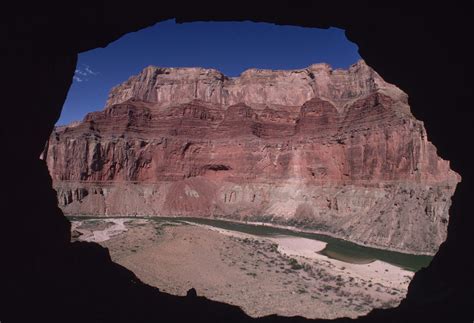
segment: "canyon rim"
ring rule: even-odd
[[[62,210],[68,215],[128,216],[132,215],[213,217],[239,220],[265,222],[321,231],[357,243],[413,253],[434,253],[446,237],[451,197],[461,177],[449,168],[449,162],[441,159],[428,139],[422,122],[415,119],[410,112],[407,95],[394,85],[387,83],[362,60],[345,70],[332,68],[326,64],[315,64],[300,70],[271,70],[251,69],[234,78],[227,77],[215,69],[147,67],[139,74],[112,89],[105,107],[102,111],[90,113],[80,122],[55,128],[42,155],[49,168]]]

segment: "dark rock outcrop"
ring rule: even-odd
[[[4,172],[0,224],[0,249],[2,256],[0,271],[0,314],[2,322],[180,322],[242,322],[251,321],[274,322],[308,322],[301,318],[285,318],[274,316],[251,320],[236,308],[198,298],[185,301],[159,292],[134,279],[133,275],[104,256],[107,252],[93,244],[70,244],[70,226],[57,205],[57,200],[45,162],[38,159],[58,117],[73,76],[78,53],[106,45],[125,34],[174,17],[180,22],[222,20],[247,20],[325,28],[333,26],[345,29],[348,38],[358,44],[360,53],[370,66],[374,67],[387,81],[398,85],[408,93],[413,114],[424,123],[430,138],[442,158],[450,161],[451,168],[463,177],[454,194],[447,237],[429,267],[417,273],[411,283],[407,297],[397,309],[377,310],[355,321],[364,322],[472,322],[474,303],[472,291],[474,287],[474,244],[472,208],[472,195],[474,191],[473,155],[466,148],[472,136],[473,68],[471,61],[474,54],[469,42],[474,20],[472,2],[429,3],[403,2],[384,4],[368,1],[346,2],[272,1],[271,6],[263,2],[240,1],[234,4],[217,4],[207,1],[192,2],[152,3],[139,1],[123,6],[111,1],[88,3],[28,3],[18,0],[2,11],[0,35],[3,43],[1,80],[4,106],[0,131],[2,146],[1,168]],[[347,319],[340,319],[335,322],[354,322]],[[33,71],[38,81],[31,79]]]

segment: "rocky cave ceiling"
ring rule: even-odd
[[[291,1],[218,3],[209,1],[189,3],[178,1],[165,4],[140,0],[128,5],[107,1],[54,4],[17,2],[11,9],[2,11],[2,94],[3,101],[1,136],[3,147],[4,192],[2,197],[1,238],[2,264],[0,321],[5,322],[58,321],[135,321],[193,321],[222,322],[271,321],[285,322],[310,321],[302,318],[269,317],[251,320],[238,308],[197,297],[180,297],[163,294],[137,280],[132,273],[111,261],[106,249],[91,243],[70,243],[69,223],[58,208],[56,198],[46,166],[38,157],[59,115],[73,76],[78,53],[106,45],[127,33],[136,31],[163,20],[175,18],[178,23],[197,21],[241,21],[246,20],[321,28],[332,26],[345,29],[347,37],[359,46],[359,52],[366,62],[389,82],[397,85],[408,93],[411,107],[416,118],[425,122],[429,138],[437,148],[440,156],[451,161],[451,168],[463,177],[454,194],[447,240],[441,247],[430,266],[418,272],[411,283],[407,297],[397,309],[376,310],[356,321],[365,322],[392,321],[471,322],[473,315],[473,218],[469,209],[473,187],[473,158],[469,151],[473,122],[471,105],[473,84],[471,60],[474,56],[468,42],[471,38],[473,3],[453,1],[444,5],[398,2],[381,4],[373,1],[346,2],[342,1]]]

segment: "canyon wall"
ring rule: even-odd
[[[446,236],[450,199],[460,177],[449,168],[449,163],[438,156],[435,148],[428,140],[423,124],[411,115],[406,94],[395,86],[384,82],[380,76],[361,60],[346,70],[334,70],[326,64],[316,64],[302,70],[278,71],[250,69],[235,78],[230,78],[213,69],[147,67],[138,75],[112,89],[105,110],[88,114],[82,122],[55,128],[41,157],[47,162],[61,207],[66,214],[170,216],[209,216],[239,220],[262,221],[321,231],[362,244],[416,253],[434,253]]]

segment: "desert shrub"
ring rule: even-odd
[[[304,267],[300,264],[299,264],[297,260],[293,258],[290,258],[289,261],[289,263],[291,267],[291,269],[295,270],[299,270],[303,268]]]
[[[278,244],[274,243],[273,242],[270,246],[270,251],[273,252],[277,252],[278,248]]]
[[[332,290],[333,287],[330,285],[324,285],[323,287],[323,291],[327,291]]]

